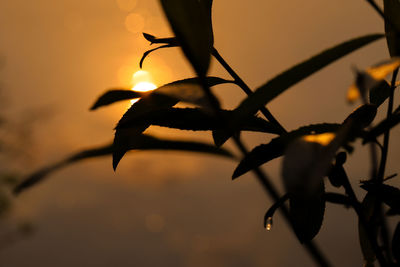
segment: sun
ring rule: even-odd
[[[131,89],[134,91],[141,92],[146,92],[151,91],[157,89],[157,87],[153,82],[150,73],[144,70],[139,70],[132,75],[132,83],[133,85]],[[132,105],[133,104],[138,101],[138,99],[135,99],[131,100]]]

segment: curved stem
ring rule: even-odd
[[[215,48],[213,48],[212,53],[212,54],[216,59],[225,69],[232,77],[237,85],[248,95],[250,95],[253,93],[251,89],[249,87],[240,77],[230,66],[219,53]],[[263,115],[272,123],[273,123],[278,127],[282,134],[287,132],[285,129],[272,114],[266,107],[262,107],[260,110]]]

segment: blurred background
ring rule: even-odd
[[[233,182],[230,177],[237,163],[231,160],[197,154],[173,152],[132,152],[122,159],[117,171],[113,172],[110,157],[82,162],[59,171],[42,183],[13,200],[11,210],[1,218],[0,243],[0,266],[22,267],[27,266],[261,266],[314,266],[312,261],[280,216],[275,216],[273,230],[268,232],[262,227],[264,214],[272,203],[252,175],[248,174]],[[129,100],[91,113],[89,108],[96,98],[107,89],[115,87],[132,87],[136,81],[132,77],[139,69],[139,59],[149,46],[142,36],[142,31],[164,38],[172,35],[157,0],[34,0],[2,0],[0,4],[0,114],[5,120],[3,137],[14,145],[3,153],[1,167],[11,173],[26,174],[81,149],[102,144],[112,139],[114,125],[130,105]],[[324,49],[356,36],[383,31],[383,22],[365,1],[323,1],[319,0],[299,1],[261,1],[215,0],[213,14],[216,48],[251,87],[255,88],[290,66]],[[273,101],[269,108],[288,130],[305,124],[325,122],[341,122],[357,105],[346,104],[346,91],[353,80],[352,66],[364,68],[388,58],[385,40],[381,40],[348,56],[294,87]],[[358,242],[357,222],[354,212],[328,204],[323,227],[316,241],[335,266],[361,266],[362,258]],[[158,85],[194,75],[178,48],[155,51],[145,62],[143,69],[151,75],[151,82]],[[347,169],[354,185],[367,177],[369,170],[368,148],[359,146],[348,162]],[[240,89],[230,85],[221,85],[215,90],[226,108],[233,108],[244,96]],[[181,133],[154,127],[148,131],[160,137],[181,137],[212,142],[211,133]],[[400,129],[395,129],[392,135],[387,174],[398,172]],[[263,166],[281,190],[280,159]],[[270,135],[246,134],[245,140],[249,148],[269,141]],[[212,62],[211,74],[230,78],[217,63]],[[17,226],[30,235],[14,233]],[[382,106],[380,117],[386,112]],[[358,190],[360,199],[364,193]],[[391,184],[400,184],[394,179]]]

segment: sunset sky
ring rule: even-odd
[[[35,232],[29,237],[9,245],[0,251],[0,266],[14,267],[125,266],[219,266],[312,266],[312,261],[280,216],[275,217],[272,231],[266,232],[262,226],[264,213],[272,203],[252,175],[248,174],[233,182],[231,176],[236,165],[236,161],[205,155],[174,152],[133,152],[123,158],[116,172],[113,171],[110,157],[82,162],[59,171],[40,184],[15,199],[13,210],[6,222],[9,226],[21,221],[31,221],[35,226]],[[111,88],[132,86],[132,75],[139,70],[139,58],[150,47],[141,32],[169,38],[172,34],[157,0],[34,0],[2,0],[0,4],[0,89],[5,103],[0,112],[10,119],[17,121],[36,114],[31,134],[32,141],[24,147],[27,158],[22,159],[20,172],[26,174],[81,149],[105,143],[113,139],[113,129],[130,104],[129,100],[91,113],[89,108],[101,93]],[[383,32],[383,21],[364,1],[278,0],[261,1],[215,0],[213,11],[215,46],[221,54],[251,87],[255,88],[282,71],[324,49],[354,37],[366,34]],[[380,40],[348,56],[287,91],[272,102],[269,108],[288,130],[305,124],[325,122],[342,122],[359,103],[350,106],[346,101],[346,91],[353,81],[353,67],[365,68],[389,58],[384,39]],[[356,218],[354,212],[328,204],[323,227],[316,241],[335,266],[361,266],[362,258],[358,243]],[[157,51],[149,56],[143,67],[157,86],[194,75],[178,47]],[[361,147],[349,160],[348,173],[354,185],[368,176],[368,148]],[[225,108],[234,108],[245,95],[234,85],[221,85],[216,90]],[[212,141],[210,133],[182,133],[155,127],[148,131],[157,136]],[[393,132],[387,174],[398,172],[400,133],[397,127]],[[280,160],[276,160],[263,167],[281,190]],[[270,135],[246,134],[244,139],[249,148],[269,141]],[[214,60],[209,73],[225,78],[230,78]]]

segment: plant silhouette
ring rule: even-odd
[[[389,232],[385,223],[387,216],[400,215],[400,190],[385,183],[389,178],[385,176],[391,129],[400,124],[400,107],[394,109],[394,92],[398,85],[397,78],[400,61],[400,6],[399,0],[384,0],[384,11],[371,0],[366,1],[385,21],[385,34],[370,34],[339,43],[289,68],[253,91],[230,66],[214,46],[214,36],[212,22],[212,0],[159,0],[175,36],[159,38],[147,33],[142,34],[146,40],[159,46],[145,52],[139,63],[141,67],[149,54],[161,49],[180,47],[197,76],[169,83],[149,93],[136,93],[128,90],[118,89],[107,91],[92,106],[92,110],[120,101],[140,97],[121,118],[116,127],[113,142],[101,147],[82,151],[36,172],[16,187],[14,191],[19,193],[40,181],[53,171],[72,163],[89,158],[112,155],[114,170],[127,151],[135,150],[163,150],[168,149],[208,153],[234,159],[238,158],[221,146],[231,138],[241,153],[241,159],[233,173],[233,180],[248,172],[252,171],[275,204],[266,212],[264,224],[271,231],[274,212],[280,210],[297,237],[318,266],[330,266],[329,262],[312,239],[320,232],[327,202],[353,208],[358,218],[359,239],[366,266],[373,266],[376,260],[380,266],[398,266],[400,262],[400,222],[390,239],[385,234]],[[306,125],[298,129],[286,129],[266,106],[285,91],[327,66],[361,48],[386,37],[391,59],[364,70],[357,70],[354,83],[349,89],[348,100],[353,102],[359,98],[364,103],[339,123],[326,123]],[[370,177],[361,183],[361,188],[367,192],[362,200],[357,197],[346,173],[346,159],[353,153],[355,140],[359,140],[370,147],[371,160]],[[175,140],[162,140],[142,133],[152,125],[192,131],[212,131],[214,144]],[[222,110],[219,100],[213,91],[216,86],[229,82],[241,88],[248,96],[232,110]],[[268,177],[259,167],[278,157],[283,157],[282,179],[286,192],[282,197]],[[248,151],[240,137],[241,131],[253,131],[275,135],[271,140]],[[215,58],[231,76],[232,81],[208,75],[211,57]],[[382,121],[373,122],[378,110],[386,100],[388,104],[387,115]],[[342,189],[343,193],[324,192],[326,182]],[[174,108],[179,102],[193,104],[195,108]],[[384,79],[390,74],[393,78],[389,82]]]

